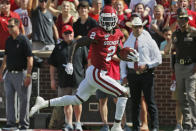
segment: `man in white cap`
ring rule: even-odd
[[[133,131],[140,131],[140,118],[139,120],[141,97],[141,92],[143,92],[148,108],[148,111],[150,115],[151,121],[151,131],[158,131],[159,129],[158,115],[158,111],[157,107],[155,103],[154,95],[153,78],[153,71],[155,67],[162,63],[162,59],[161,54],[157,45],[148,32],[143,29],[143,25],[142,21],[139,17],[135,17],[132,21],[126,24],[126,25],[131,26],[132,30],[132,32],[127,40],[124,45],[124,47],[129,47],[133,48],[138,51],[139,55],[139,61],[137,62],[131,62],[121,61],[120,65],[121,69],[121,73],[124,85],[127,81],[130,88],[131,97],[132,105],[132,111],[131,109],[132,115],[133,127]]]

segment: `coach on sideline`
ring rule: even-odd
[[[33,64],[32,50],[31,49],[30,44],[31,46],[29,39],[25,36],[21,34],[20,33],[19,27],[20,21],[16,18],[11,18],[8,22],[8,30],[11,35],[6,41],[5,53],[2,65],[0,69],[0,81],[4,80],[2,75],[6,67],[7,69],[7,75],[5,72],[4,86],[6,97],[6,111],[7,123],[6,127],[3,128],[3,130],[14,130],[18,128],[16,122],[14,105],[15,105],[14,101],[15,97],[15,93],[16,91],[19,97],[20,103],[19,129],[24,130],[29,128],[29,106],[31,91],[31,72]]]
[[[139,17],[135,17],[128,25],[132,27],[132,31],[133,31],[127,40],[124,45],[124,47],[129,47],[133,48],[138,51],[139,55],[139,62],[129,62],[121,61],[120,65],[121,69],[121,73],[123,81],[123,85],[124,84],[128,81],[129,86],[131,95],[132,107],[131,113],[133,124],[133,131],[140,131],[140,120],[139,120],[141,97],[142,90],[148,107],[148,111],[150,115],[151,121],[151,131],[158,131],[159,129],[158,115],[158,111],[157,107],[155,103],[154,97],[153,76],[154,78],[153,68],[157,67],[158,65],[162,63],[162,59],[161,54],[157,45],[150,35],[147,31],[143,30],[143,25],[142,21]]]

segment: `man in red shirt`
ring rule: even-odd
[[[110,69],[110,65],[111,61],[113,55],[120,51],[119,43],[123,37],[123,33],[116,27],[118,18],[117,17],[116,10],[110,5],[106,5],[102,11],[99,18],[100,20],[99,27],[95,27],[89,32],[88,37],[83,37],[75,42],[72,44],[74,44],[71,57],[69,57],[69,63],[65,65],[65,70],[70,76],[73,72],[72,60],[74,52],[79,46],[83,46],[91,44],[92,49],[92,53],[91,60],[92,65],[87,68],[85,78],[80,84],[78,89],[76,95],[71,95],[73,96],[66,95],[62,97],[56,98],[46,101],[41,97],[37,97],[36,104],[31,108],[30,115],[31,116],[40,109],[51,106],[77,105],[89,99],[89,97],[95,93],[97,89],[99,89],[104,92],[118,97],[116,105],[115,121],[111,131],[123,131],[121,125],[121,121],[126,105],[128,94],[127,89],[121,85],[107,74],[108,69]],[[136,61],[139,57],[130,54],[127,58],[128,61]]]
[[[89,16],[96,20],[98,23],[99,17],[99,15],[101,11],[102,5],[102,0],[92,0],[92,7],[89,13]]]
[[[25,32],[24,28],[20,19],[20,16],[16,13],[11,11],[10,9],[11,7],[10,0],[0,0],[0,37],[1,35],[0,40],[0,50],[6,49],[5,48],[5,42],[9,35],[10,35],[8,31],[8,20],[11,18],[16,18],[20,20],[20,30],[22,34],[25,34]]]
[[[178,3],[179,9],[181,7],[187,9],[187,12],[189,16],[189,20],[188,24],[191,26],[196,27],[196,12],[195,12],[191,10],[189,10],[189,0],[179,0]]]

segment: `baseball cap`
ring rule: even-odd
[[[180,18],[189,17],[188,13],[186,9],[181,7],[182,8],[178,8],[177,13],[178,18]]]
[[[65,25],[64,27],[63,25],[62,32],[63,33],[69,31],[73,32],[73,29],[71,25]]]

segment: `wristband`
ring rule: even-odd
[[[26,77],[31,77],[31,74],[27,74]]]

